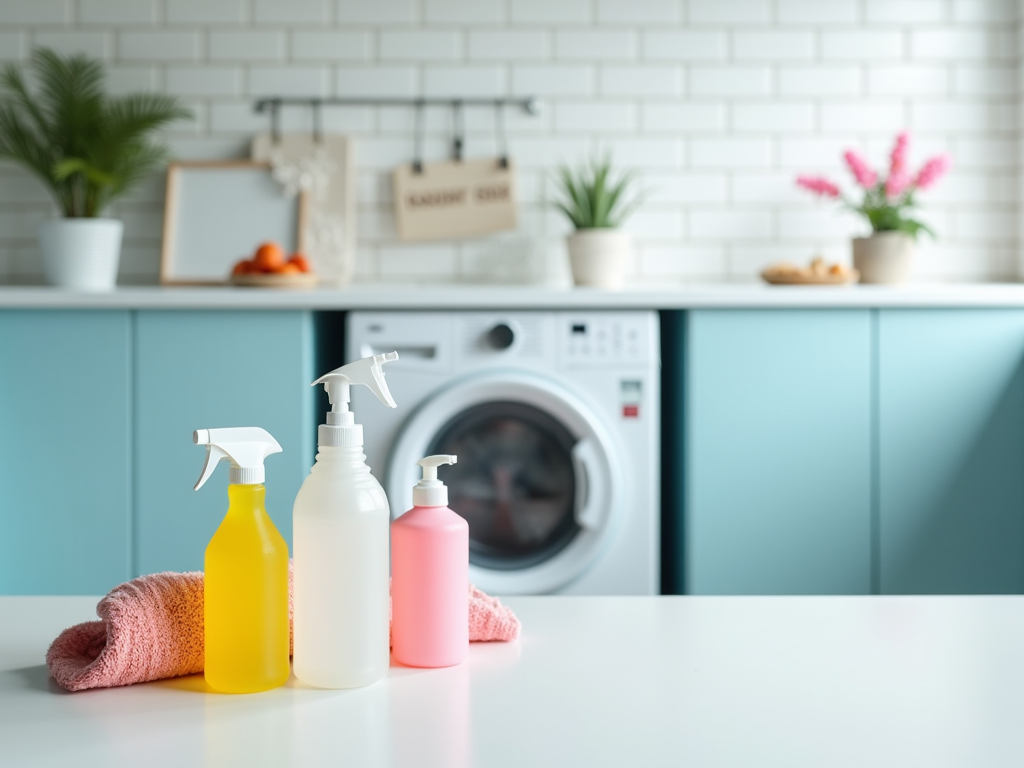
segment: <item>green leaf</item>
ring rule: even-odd
[[[580,229],[584,228],[579,220],[577,211],[573,208],[559,201],[555,201],[553,205],[560,210],[563,211],[570,220],[576,229]]]
[[[98,186],[113,186],[117,180],[110,174],[102,171],[91,165],[86,161],[80,158],[66,158],[54,164],[53,177],[58,181],[64,181],[74,174],[81,174],[92,184]]]
[[[20,70],[13,64],[7,64],[0,73],[0,87],[8,91],[7,96],[10,102],[10,106],[22,112],[32,120],[41,138],[46,135],[48,129],[46,116],[31,96],[25,83]]]
[[[898,230],[906,233],[912,238],[916,240],[921,231],[928,234],[935,239],[937,236],[933,229],[922,222],[911,219],[903,219]]]
[[[610,201],[607,218],[609,227],[617,227],[628,216],[632,209],[637,206],[630,204],[624,206],[624,194],[633,182],[635,175],[633,171],[627,171],[613,187],[609,195]]]
[[[608,193],[605,187],[608,173],[607,164],[595,169],[592,184],[592,227],[601,228],[608,226],[608,213],[611,205]]]
[[[568,205],[572,212],[570,218],[578,229],[582,227],[581,222],[585,219],[585,214],[582,210],[582,203],[576,183],[571,171],[566,167],[562,166],[559,170],[561,183],[563,191],[569,201]]]

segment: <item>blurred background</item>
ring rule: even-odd
[[[554,167],[611,149],[616,166],[637,168],[651,197],[625,224],[637,248],[629,283],[751,280],[768,262],[822,255],[831,261],[849,262],[849,237],[865,233],[863,222],[798,190],[796,173],[825,173],[853,188],[840,163],[845,148],[860,148],[875,165],[883,166],[895,132],[910,129],[912,163],[946,151],[955,159],[949,179],[922,195],[924,219],[940,233],[939,241],[922,238],[914,276],[925,281],[1017,279],[1019,45],[1024,17],[1012,0],[335,0],[0,0],[0,59],[23,62],[37,45],[105,60],[113,92],[155,89],[182,96],[197,117],[164,133],[177,159],[247,158],[252,135],[269,130],[269,120],[252,109],[258,96],[537,96],[543,101],[539,116],[509,108],[505,121],[511,155],[520,169],[520,228],[486,239],[408,245],[396,239],[390,172],[412,158],[414,111],[406,107],[325,108],[323,129],[355,137],[358,204],[356,281],[570,283],[563,242],[571,227],[562,214],[546,206]],[[10,164],[0,165],[0,282],[40,282],[35,230],[52,209],[43,187]],[[156,177],[110,211],[127,225],[119,279],[122,284],[158,281],[164,178]],[[496,135],[493,109],[466,108],[466,158],[495,154]],[[450,154],[451,111],[427,111],[424,160],[442,160]],[[283,111],[284,131],[312,130],[309,110]]]

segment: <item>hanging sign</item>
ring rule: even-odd
[[[511,160],[486,158],[472,160],[404,165],[394,170],[393,181],[397,229],[400,239],[408,241],[447,239],[486,234],[515,228],[517,224],[515,169]]]

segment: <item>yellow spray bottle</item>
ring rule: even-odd
[[[229,510],[206,549],[204,598],[205,678],[210,688],[227,693],[252,693],[281,686],[289,677],[288,547],[265,510],[264,458],[283,449],[274,438],[260,427],[201,429],[192,434],[194,443],[208,447],[203,473],[193,489],[198,490],[210,476],[222,458],[230,459]]]

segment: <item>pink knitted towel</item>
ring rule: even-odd
[[[203,572],[166,572],[139,577],[115,588],[96,605],[100,620],[80,624],[63,631],[50,646],[45,658],[51,674],[61,686],[71,691],[125,685],[202,672],[204,667]],[[519,637],[520,623],[510,608],[470,585],[469,590],[469,635],[471,641],[509,641]]]

